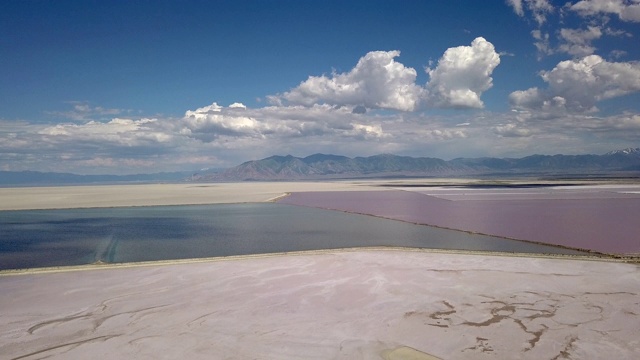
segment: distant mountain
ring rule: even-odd
[[[604,155],[633,155],[640,156],[640,148],[627,148],[625,149],[617,150],[609,152],[606,154]]]
[[[167,172],[148,174],[122,175],[81,175],[69,173],[26,171],[15,172],[9,171],[0,171],[0,186],[29,186],[60,185],[92,184],[103,183],[124,183],[147,182],[174,182],[183,180],[192,174],[192,172]]]
[[[400,177],[439,176],[520,175],[607,174],[618,172],[640,172],[640,148],[630,148],[611,152],[603,155],[534,155],[521,158],[459,158],[447,161],[437,158],[400,156],[389,154],[352,158],[338,155],[316,154],[302,158],[291,156],[273,156],[260,160],[249,161],[221,172],[213,174],[196,173],[189,179],[193,181],[231,181],[254,180],[289,180],[347,178]]]
[[[540,176],[585,175],[622,176],[640,176],[640,148],[627,148],[606,153],[602,155],[534,155],[521,158],[459,158],[447,161],[430,157],[413,157],[388,154],[352,158],[338,155],[316,154],[302,158],[291,156],[273,156],[260,160],[249,161],[228,169],[205,169],[195,172],[169,172],[149,174],[123,175],[82,175],[67,173],[24,171],[18,172],[0,171],[0,186],[29,186],[128,183],[176,182],[187,181],[244,181],[346,179],[390,177],[500,176],[517,176],[521,175]]]

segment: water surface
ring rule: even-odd
[[[282,204],[257,203],[193,206],[167,206],[87,209],[0,211],[0,269],[8,269],[85,264],[98,262],[113,263],[207,257],[372,246],[386,246],[560,254],[585,254],[581,252],[566,249],[414,224],[362,215]]]

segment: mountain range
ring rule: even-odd
[[[588,176],[631,177],[640,178],[640,148],[628,148],[599,155],[534,155],[521,158],[495,158],[491,157],[471,158],[458,158],[447,161],[431,157],[413,157],[388,154],[352,158],[338,155],[316,154],[301,158],[289,155],[285,156],[273,156],[258,160],[248,161],[232,168],[204,170],[194,172],[174,172],[128,175],[82,175],[67,173],[24,171],[0,171],[0,186],[26,186],[122,183],[181,182],[303,180],[409,177],[427,177],[476,176],[480,177],[537,176]]]
[[[70,173],[27,171],[0,171],[0,186],[23,186],[27,185],[34,186],[63,185],[90,184],[134,183],[171,182],[178,182],[183,180],[193,174],[193,172],[167,172],[147,174],[119,175],[82,175]]]
[[[494,176],[535,175],[540,176],[579,175],[623,175],[640,176],[640,148],[628,148],[599,155],[534,155],[521,158],[458,158],[446,161],[438,158],[401,156],[389,154],[352,158],[338,155],[316,154],[301,158],[289,155],[285,156],[273,156],[259,160],[248,161],[239,165],[218,173],[195,173],[188,179],[192,181],[241,181],[335,179],[387,177],[414,177],[469,176]]]

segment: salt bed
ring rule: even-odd
[[[636,359],[640,357],[640,273],[636,264],[614,262],[382,249],[360,249],[296,254],[125,266],[87,267],[83,270],[6,273],[0,277],[0,353],[4,359],[85,359],[89,356],[106,359],[136,358],[141,359],[173,358],[198,359],[428,359],[428,354],[442,359],[579,359]]]

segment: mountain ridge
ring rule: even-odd
[[[0,171],[0,186],[22,186],[26,185],[35,186],[64,185],[94,184],[133,183],[172,182],[181,181],[190,176],[193,172],[164,172],[143,174],[117,175],[104,174],[100,175],[85,175],[62,172],[48,172],[30,171]]]
[[[432,157],[415,157],[386,154],[352,158],[340,155],[318,153],[303,157],[275,155],[259,160],[248,161],[219,173],[203,175],[196,173],[191,176],[190,181],[237,181],[338,179],[384,177],[453,176],[492,175],[516,175],[529,174],[533,175],[590,174],[599,174],[621,172],[640,172],[640,148],[628,148],[599,155],[590,154],[578,155],[544,155],[536,154],[518,158],[495,158],[491,157],[469,158],[457,158],[448,161]]]
[[[341,155],[317,153],[303,157],[297,157],[290,155],[274,155],[263,159],[247,161],[239,165],[226,169],[202,169],[198,171],[163,172],[159,173],[127,175],[82,175],[70,173],[27,171],[0,171],[0,186],[32,186],[133,183],[174,182],[267,181],[351,179],[385,177],[410,177],[489,176],[493,177],[522,176],[554,176],[573,175],[625,177],[640,178],[640,148],[629,147],[599,155],[588,154],[580,155],[544,155],[536,154],[518,158],[497,158],[493,157],[459,158],[444,160],[433,157],[415,157],[386,154],[352,158]]]

